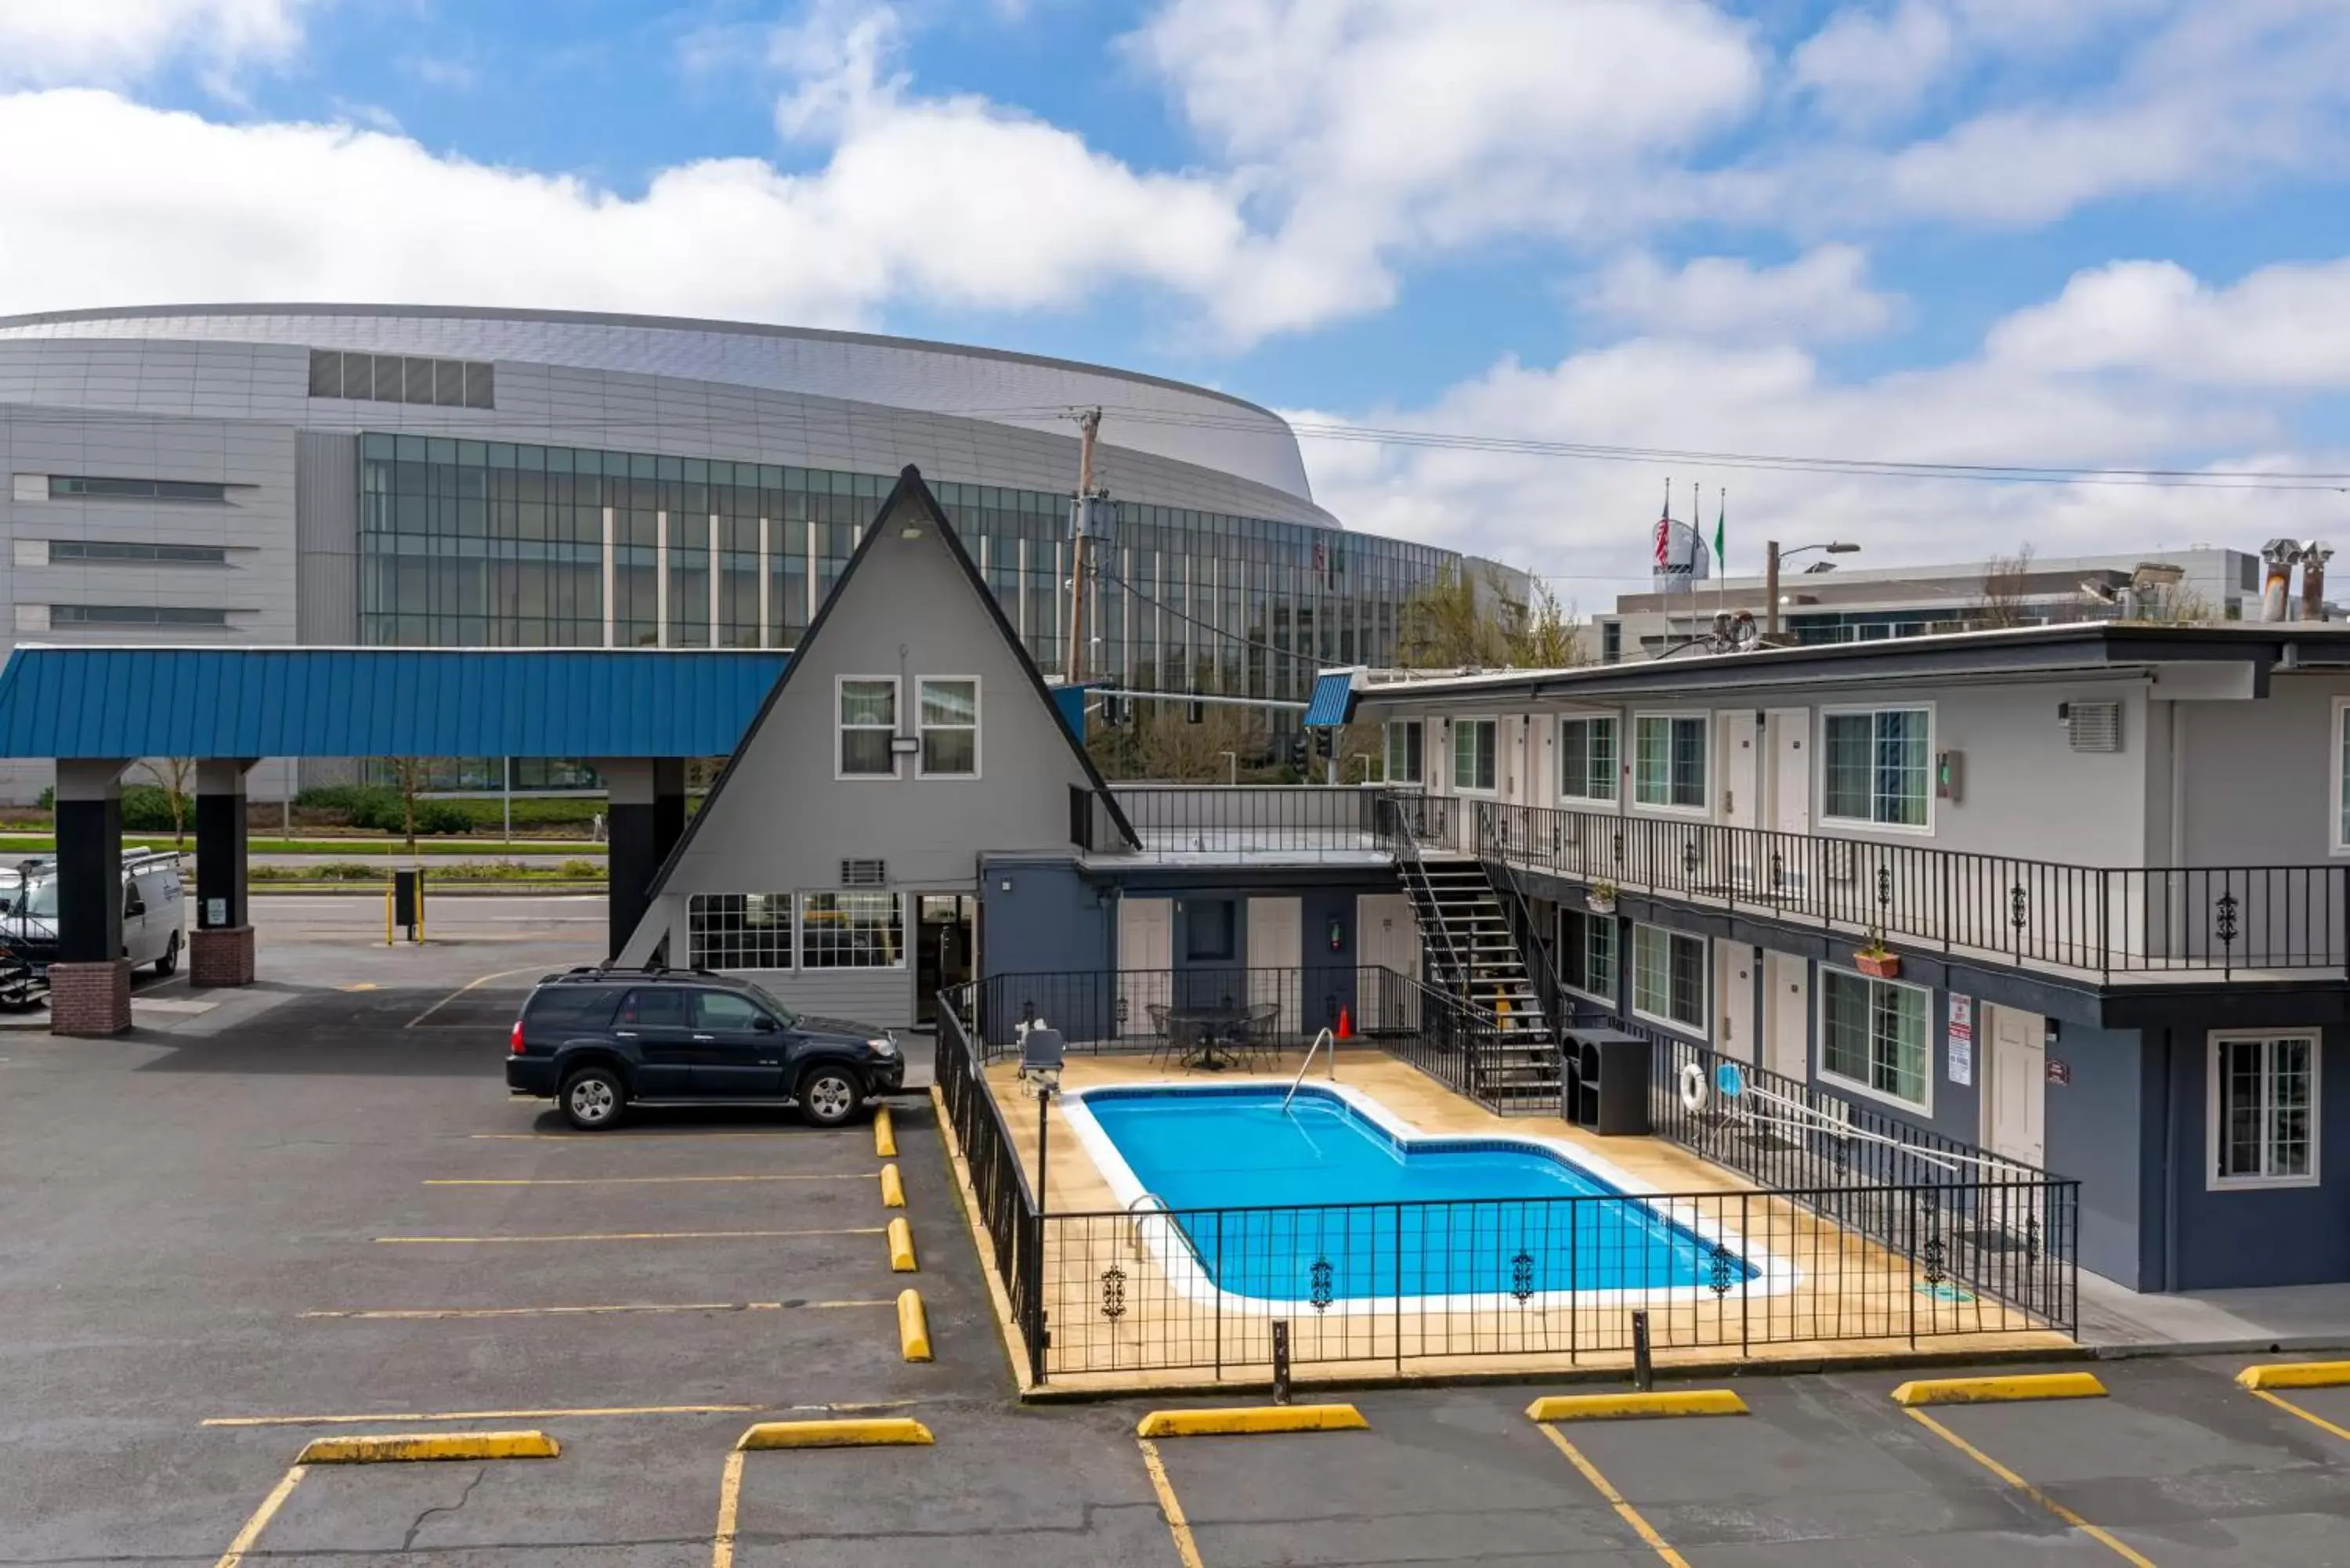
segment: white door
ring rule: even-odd
[[[1166,1006],[1171,1000],[1173,900],[1168,898],[1121,898],[1118,954],[1119,1019],[1123,1033],[1142,1034],[1157,1032],[1149,1010],[1152,1005]]]
[[[1767,824],[1780,833],[1804,835],[1810,831],[1811,749],[1808,743],[1810,714],[1808,709],[1770,710],[1766,725],[1770,753],[1770,807]]]
[[[1725,826],[1748,830],[1760,826],[1759,738],[1752,710],[1719,712],[1715,715],[1713,756],[1715,818]],[[1739,887],[1754,887],[1758,868],[1763,864],[1751,833],[1715,838],[1723,858],[1719,869]]]
[[[1386,968],[1408,979],[1417,980],[1420,972],[1420,940],[1409,898],[1400,894],[1358,895],[1357,906],[1357,947],[1359,966]],[[1390,1021],[1382,1014],[1381,989],[1375,977],[1363,978],[1357,985],[1357,1028],[1367,1029],[1404,1023],[1403,1017]]]
[[[1978,1004],[1977,1012],[1990,1013],[1990,1080],[1985,1099],[1985,1144],[1994,1152],[2038,1168],[2044,1165],[2045,1023],[2043,1016],[2006,1007]]]
[[[1280,1009],[1272,1027],[1283,1037],[1296,1031],[1301,1017],[1302,904],[1299,897],[1251,897],[1246,905],[1246,955],[1249,1004],[1253,1007],[1271,1003]]]
[[[1764,1049],[1762,1064],[1770,1071],[1801,1083],[1808,1081],[1809,967],[1805,959],[1790,954],[1766,953],[1764,962]]]
[[[1757,1060],[1754,996],[1754,977],[1762,950],[1746,943],[1723,940],[1713,943],[1715,971],[1712,992],[1715,1001],[1716,1022],[1714,1048],[1724,1055],[1752,1064]]]

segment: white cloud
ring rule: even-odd
[[[2196,317],[2172,301],[2152,311],[2115,312],[2129,327],[2087,345],[2050,333],[2042,316],[2022,312],[1991,333],[1984,352],[1944,364],[1846,380],[1785,343],[1726,347],[1658,336],[1581,353],[1544,368],[1507,359],[1421,406],[1374,410],[1357,424],[1638,448],[1898,460],[1930,463],[2334,472],[2350,464],[2350,452],[2297,448],[2285,399],[2249,400],[2207,369],[2208,387],[2186,376],[2076,375],[2077,369],[2142,365],[2166,334],[2145,326]],[[1677,514],[1687,517],[1690,483],[1703,483],[1708,523],[1726,485],[1731,569],[1754,570],[1763,538],[1856,537],[1871,565],[1972,563],[2031,540],[2043,556],[2250,540],[2339,524],[2339,497],[2328,492],[2164,489],[2107,483],[2031,484],[1882,479],[1648,459],[1617,462],[1307,440],[1305,449],[1318,498],[1356,528],[1440,543],[1566,576],[1559,588],[1588,608],[1638,586],[1662,478],[1674,477]],[[2312,280],[2296,277],[2230,323],[2306,304]],[[2045,311],[2080,314],[2069,291]]]
[[[135,105],[108,92],[61,90],[0,98],[0,146],[75,148],[73,158],[0,159],[0,203],[15,234],[41,235],[41,244],[0,247],[0,310],[203,297],[566,304],[839,324],[869,321],[883,301],[909,297],[976,307],[1028,308],[1065,306],[1113,281],[1139,280],[1192,295],[1211,289],[1240,244],[1241,226],[1230,202],[1212,185],[1138,173],[1089,151],[1076,135],[965,100],[909,103],[849,130],[821,170],[795,176],[753,159],[712,160],[663,171],[633,200],[578,181],[439,157],[404,138],[329,125],[229,125]]]
[[[1641,226],[1653,175],[1744,115],[1759,97],[1762,63],[1747,28],[1697,0],[1172,0],[1128,42],[1130,53],[1166,81],[1190,124],[1249,191],[1265,233],[1216,307],[1226,330],[1242,338],[1383,306],[1396,296],[1399,262],[1516,234],[1628,233]]]
[[[0,6],[0,84],[112,83],[139,79],[175,55],[190,55],[221,77],[247,62],[276,63],[289,57],[301,42],[303,13],[311,8],[312,0],[5,0]]]
[[[1759,266],[1742,257],[1697,257],[1677,270],[1669,270],[1652,255],[1642,252],[1622,258],[1585,286],[1577,301],[1585,310],[1604,319],[1644,331],[1691,338],[1741,341],[1822,341],[1866,336],[1883,330],[1893,319],[1898,297],[1868,289],[1866,254],[1853,245],[1831,244],[1817,247],[1780,266]]]
[[[2350,259],[2318,265],[2278,265],[2254,272],[2230,287],[2214,289],[2172,262],[2123,261],[2076,275],[2055,301],[2018,313],[1999,325],[1990,341],[1991,355],[2002,362],[2049,372],[2127,370],[2191,385],[2314,389],[2350,387]]]
[[[1830,116],[1844,121],[1869,122],[1917,110],[1919,99],[1951,64],[1956,56],[1956,33],[1950,15],[1935,0],[1902,0],[1887,14],[1851,6],[1835,14],[1824,27],[1796,48],[1789,63],[1794,82],[1814,96]]]

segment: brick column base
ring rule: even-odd
[[[51,1033],[70,1036],[103,1036],[127,1032],[132,1025],[130,986],[130,964],[126,959],[108,961],[53,963],[49,968]]]
[[[193,987],[229,987],[249,985],[255,981],[255,948],[254,929],[248,925],[232,928],[199,928],[190,931],[190,981]]]

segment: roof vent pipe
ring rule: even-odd
[[[2263,545],[2261,554],[2266,567],[2262,602],[2261,620],[2264,622],[2283,622],[2287,618],[2291,569],[2300,553],[2298,545],[2291,539],[2273,539]]]
[[[2325,619],[2324,594],[2325,565],[2333,552],[2324,541],[2312,539],[2303,544],[2299,552],[2302,577],[2301,602],[2299,618],[2305,621],[2320,622]]]

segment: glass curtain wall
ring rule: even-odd
[[[557,447],[371,432],[360,438],[361,639],[372,646],[789,647],[796,644],[894,481],[890,476]],[[1101,543],[1088,618],[1089,674],[1140,688],[1304,701],[1317,666],[1393,663],[1401,607],[1457,558],[1444,550],[1305,525],[1121,501],[1112,535]],[[1029,652],[1050,675],[1063,670],[1068,497],[1061,493],[945,482],[932,486]]]

